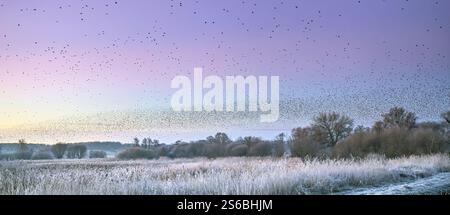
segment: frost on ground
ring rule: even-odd
[[[450,194],[450,172],[443,172],[432,176],[415,180],[393,184],[382,185],[378,187],[362,188],[346,191],[338,194],[355,195],[406,195],[429,194],[435,195],[438,194]]]
[[[355,194],[366,194],[362,191],[352,193],[348,191],[372,187],[378,188],[398,183],[422,180],[446,173],[447,181],[450,170],[450,159],[447,155],[439,154],[437,155],[415,156],[393,159],[387,159],[375,156],[365,159],[329,160],[303,160],[296,158],[223,158],[211,160],[204,158],[168,160],[170,159],[126,161],[120,161],[108,159],[100,160],[62,160],[40,161],[20,161],[0,162],[0,194],[328,194],[332,193]],[[381,192],[365,192],[369,194],[376,194]]]

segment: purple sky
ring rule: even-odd
[[[229,131],[232,136],[249,135],[272,137],[278,132],[305,125],[320,111],[336,111],[346,113],[355,119],[356,124],[370,125],[392,106],[403,106],[417,113],[419,120],[438,120],[440,113],[449,109],[450,103],[450,1],[403,0],[399,1],[376,0],[320,1],[159,1],[129,0],[101,1],[0,0],[0,142],[15,141],[20,138],[45,142],[90,140],[95,139],[128,141],[134,136],[155,136],[167,141],[195,138],[221,130]],[[148,126],[146,119],[153,119],[152,110],[170,110],[170,97],[174,90],[170,88],[170,81],[174,76],[182,74],[192,76],[193,67],[203,66],[205,75],[279,75],[282,104],[282,117],[279,122],[267,125],[244,121],[216,128],[203,126],[178,135],[174,135],[175,124],[165,123],[163,128],[157,123]],[[114,129],[105,125],[115,124]],[[67,130],[76,133],[68,135]]]

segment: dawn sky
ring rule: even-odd
[[[438,0],[429,1],[417,0],[388,1],[383,0],[309,1],[205,1],[165,1],[123,0],[99,1],[0,0],[0,142],[14,142],[23,137],[30,142],[40,142],[106,140],[130,141],[135,136],[151,136],[170,142],[178,139],[189,140],[203,137],[221,130],[229,132],[233,138],[243,134],[271,138],[280,132],[308,124],[314,115],[321,111],[338,111],[355,118],[355,123],[369,126],[392,106],[403,106],[417,114],[420,121],[439,120],[440,113],[450,109],[450,1]],[[228,116],[206,114],[199,116],[192,114],[180,115],[171,113],[170,98],[175,90],[170,88],[170,81],[177,75],[193,76],[193,67],[203,67],[203,75],[276,75],[280,76],[281,118],[274,124],[259,124],[251,114]]]

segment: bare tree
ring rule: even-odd
[[[341,115],[335,112],[329,113],[320,113],[319,116],[315,117],[312,125],[316,133],[326,134],[326,141],[328,145],[333,146],[340,140],[346,137],[350,134],[353,129],[353,120],[345,115]]]
[[[382,114],[383,119],[384,127],[389,128],[395,127],[411,129],[412,128],[416,125],[416,120],[417,118],[413,112],[406,111],[403,107],[395,107],[390,109],[388,113],[384,114]]]

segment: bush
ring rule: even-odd
[[[55,157],[59,159],[63,158],[63,157],[65,153],[67,148],[67,144],[59,143],[56,144],[51,147],[51,150]]]
[[[227,152],[228,152],[228,156],[246,156],[248,152],[248,146],[244,144],[229,144]]]
[[[106,152],[104,151],[99,150],[95,150],[93,151],[89,151],[89,158],[106,158],[107,156]]]
[[[259,142],[261,143],[257,143],[251,146],[249,149],[248,155],[251,156],[270,156],[272,153],[272,145],[266,142]]]
[[[222,157],[226,155],[226,149],[228,144],[216,143],[212,143],[208,144],[205,144],[205,156],[209,158],[211,158]]]
[[[0,154],[0,160],[12,160],[16,159],[16,158],[15,154]]]
[[[67,157],[73,159],[75,158],[80,159],[85,157],[87,151],[87,147],[85,145],[81,145],[78,144],[74,145],[69,145],[67,148]]]
[[[293,156],[300,157],[305,157],[309,156],[311,157],[318,156],[319,152],[321,148],[321,144],[316,139],[313,129],[312,129],[308,127],[304,128],[297,128],[292,131],[292,136],[293,138],[291,142],[291,151]]]
[[[169,156],[170,149],[169,148],[171,147],[164,145],[160,145],[162,146],[157,146],[156,149],[158,156]]]
[[[32,160],[49,160],[54,158],[54,157],[51,151],[45,150],[40,150],[35,152],[34,152],[31,157]]]
[[[116,157],[120,159],[153,159],[158,158],[157,154],[154,150],[150,149],[145,149],[137,147],[133,147],[135,148],[130,148],[118,153]]]
[[[373,132],[373,133],[368,132],[353,134],[353,135],[338,143],[334,149],[334,155],[338,157],[343,157],[354,156],[363,157],[371,153],[377,153],[385,155],[388,157],[396,157],[408,155],[430,154],[439,152],[444,150],[445,144],[445,139],[439,132],[428,129],[419,128],[410,130],[406,128],[400,128],[395,128],[385,129],[380,133]]]
[[[27,160],[31,159],[33,153],[31,151],[27,151],[25,152],[18,152],[13,155],[14,159],[23,160]]]

